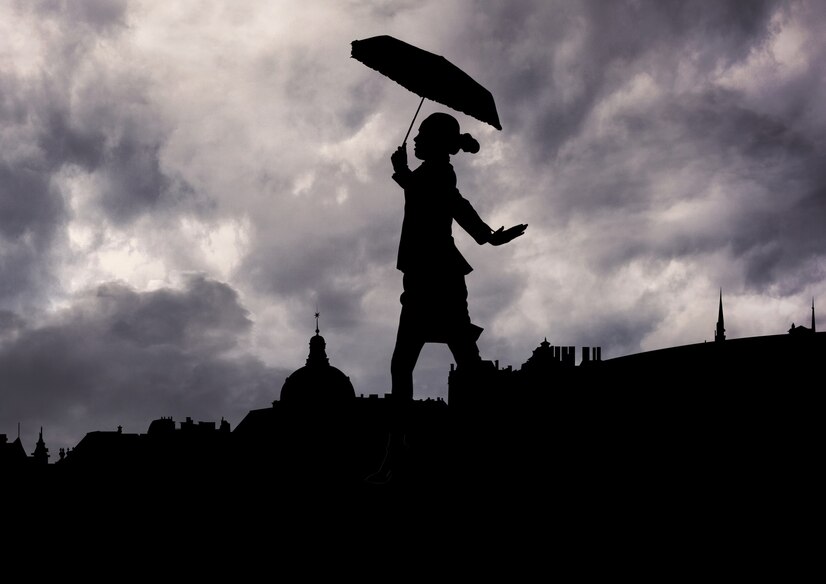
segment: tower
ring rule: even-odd
[[[725,339],[724,316],[723,314],[722,295],[722,289],[720,289],[719,305],[718,314],[718,318],[715,333],[715,342],[723,342]]]

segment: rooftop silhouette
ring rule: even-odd
[[[330,364],[326,352],[326,341],[320,334],[318,323],[320,314],[315,312],[316,324],[315,334],[309,341],[310,350],[305,366],[297,370],[286,379],[281,391],[280,400],[289,403],[303,403],[307,405],[317,404],[318,405],[344,403],[355,398],[355,391],[349,378],[341,371]]]

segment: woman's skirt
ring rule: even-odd
[[[414,336],[426,342],[448,343],[466,341],[476,342],[483,329],[471,323],[467,300],[468,293],[464,275],[457,273],[426,273],[405,273],[403,279],[403,292],[400,299],[402,306],[400,321],[400,330],[404,330],[406,335]]]

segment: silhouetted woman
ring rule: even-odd
[[[425,342],[447,343],[459,369],[474,367],[481,361],[476,342],[483,329],[471,323],[468,310],[465,276],[473,270],[456,247],[452,235],[452,224],[454,220],[480,244],[502,245],[523,234],[527,225],[517,225],[507,230],[503,228],[493,231],[479,216],[468,201],[457,190],[457,179],[449,158],[460,150],[472,153],[479,152],[479,143],[469,134],[460,132],[458,120],[446,113],[434,113],[422,122],[414,139],[414,155],[424,162],[414,170],[409,170],[405,144],[390,156],[394,170],[393,179],[404,189],[405,211],[398,253],[397,267],[403,274],[402,308],[396,342],[391,364],[392,392],[396,400],[411,400],[413,395],[412,373]]]
[[[452,224],[455,219],[479,244],[502,245],[521,235],[528,225],[518,225],[507,230],[501,228],[495,232],[483,222],[468,201],[456,189],[456,177],[449,158],[460,150],[477,153],[480,145],[470,134],[460,134],[458,120],[446,113],[434,113],[423,121],[414,140],[414,155],[424,162],[412,172],[407,165],[406,145],[402,145],[391,157],[394,171],[393,178],[404,189],[405,211],[396,266],[403,274],[402,308],[396,342],[391,362],[393,418],[385,456],[380,469],[366,478],[369,482],[384,483],[405,466],[404,434],[407,428],[407,405],[413,398],[412,373],[425,342],[447,343],[460,370],[476,367],[481,361],[476,342],[483,329],[471,323],[468,311],[465,276],[473,270],[455,246],[452,236]]]

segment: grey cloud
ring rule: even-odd
[[[163,197],[170,194],[171,182],[160,169],[159,155],[160,143],[143,143],[127,137],[108,152],[105,165],[99,172],[105,177],[100,200],[101,207],[106,211],[108,217],[116,223],[125,223],[145,212],[149,212],[155,209]]]
[[[31,302],[51,284],[50,271],[52,259],[51,248],[61,224],[66,218],[66,210],[63,200],[51,185],[48,178],[36,169],[5,164],[0,161],[0,301],[14,303],[20,301]]]
[[[394,265],[396,249],[390,242],[398,241],[397,226],[388,224],[372,225],[367,233],[356,231],[349,235],[326,235],[320,231],[299,245],[285,247],[281,244],[259,248],[251,252],[238,272],[239,277],[247,278],[256,290],[268,292],[284,299],[300,299],[311,305],[316,302],[327,316],[325,320],[331,328],[350,327],[366,317],[362,307],[362,298],[373,284],[366,278],[371,266]],[[319,218],[320,225],[325,222]]]
[[[819,260],[826,246],[826,235],[823,230],[823,225],[826,220],[826,176],[821,172],[806,180],[810,185],[802,199],[791,206],[780,204],[781,212],[764,209],[744,212],[740,226],[733,238],[733,246],[744,262],[747,283],[759,290],[777,286],[780,292],[787,295],[799,294],[812,284],[823,280],[824,272]],[[787,193],[783,192],[782,185],[778,185],[777,198],[783,198]]]
[[[236,293],[229,285],[200,276],[191,276],[183,290],[165,289],[140,293],[121,283],[107,283],[60,315],[55,323],[37,328],[26,328],[18,316],[0,313],[0,330],[17,328],[17,337],[0,346],[0,379],[4,380],[0,400],[0,428],[7,429],[20,420],[30,427],[45,425],[56,435],[76,441],[87,431],[110,428],[120,423],[133,431],[144,431],[150,420],[161,415],[191,416],[214,421],[224,415],[235,424],[251,407],[264,407],[277,396],[287,372],[270,368],[239,349],[238,342],[250,331],[252,324]]]
[[[665,191],[653,184],[652,178],[695,168],[691,189],[680,190],[680,195],[702,196],[711,179],[725,174],[777,188],[815,160],[813,143],[779,119],[756,112],[742,105],[734,93],[711,91],[696,95],[672,96],[641,108],[619,113],[612,118],[613,133],[587,139],[587,146],[558,161],[557,169],[563,172],[571,165],[581,172],[583,183],[593,179],[595,188],[577,193],[572,189],[564,194],[563,211],[586,213],[606,207],[633,212],[657,203],[668,203],[674,192]],[[783,161],[783,168],[776,168],[777,161]]]
[[[734,91],[711,90],[663,98],[639,108],[631,106],[611,117],[611,129],[596,137],[580,134],[580,145],[555,162],[554,198],[536,209],[539,215],[547,217],[548,225],[565,226],[570,220],[604,226],[591,234],[592,249],[584,251],[602,272],[641,256],[688,257],[728,248],[739,260],[748,285],[760,289],[789,277],[823,251],[826,238],[817,226],[824,218],[822,153],[820,144],[787,120],[754,110]],[[669,219],[667,211],[693,201],[713,207],[721,219],[700,225],[698,217]],[[808,281],[817,281],[817,273]]]
[[[66,3],[65,5],[71,17],[87,24],[99,30],[125,25],[127,16],[128,0],[83,0]]]
[[[126,18],[126,2],[87,1],[83,2],[20,2],[16,9],[32,28],[55,25],[52,33],[42,39],[44,67],[38,76],[18,75],[13,70],[3,75],[0,93],[0,137],[4,150],[0,173],[0,299],[12,306],[36,303],[36,298],[51,294],[56,283],[53,275],[54,263],[62,252],[69,212],[59,173],[67,167],[76,167],[96,177],[102,188],[97,204],[112,221],[123,224],[165,203],[167,208],[192,194],[186,185],[166,177],[160,168],[159,153],[165,135],[156,122],[148,123],[145,103],[131,72],[90,77],[80,74],[92,59],[103,34],[112,43]]]
[[[42,125],[38,139],[38,144],[45,157],[47,168],[52,169],[58,168],[64,164],[75,164],[86,170],[94,170],[102,163],[106,137],[98,127],[80,128],[72,124],[70,120],[70,112],[65,109],[55,109],[51,111],[44,111]],[[46,104],[45,110],[50,106],[62,108],[63,104],[59,103]]]
[[[195,349],[205,352],[228,350],[234,347],[237,336],[248,331],[252,323],[247,312],[238,303],[238,294],[227,285],[208,280],[201,276],[191,276],[185,291],[166,289],[151,292],[139,293],[122,284],[109,284],[98,287],[96,305],[117,318],[107,323],[112,327],[106,333],[142,348],[165,344]]]
[[[29,237],[36,248],[48,243],[56,225],[62,220],[65,211],[62,199],[50,186],[48,175],[44,176],[36,169],[24,167],[12,167],[7,164],[0,163],[0,236],[8,240],[18,240],[24,237]]]
[[[88,27],[97,32],[102,32],[125,25],[129,0],[34,0],[17,0],[16,5],[19,11],[29,10],[42,16],[49,16],[66,19],[77,25]]]
[[[542,165],[555,156],[561,146],[580,131],[585,118],[606,95],[637,72],[647,72],[666,79],[676,75],[674,62],[688,60],[700,70],[708,72],[740,61],[769,38],[771,17],[785,2],[735,2],[659,2],[653,1],[557,3],[506,3],[492,7],[486,5],[486,18],[473,19],[462,30],[456,45],[464,44],[477,54],[477,66],[483,71],[487,63],[505,63],[490,77],[495,83],[491,86],[508,130],[527,133],[533,147],[527,150],[534,164]],[[573,53],[561,62],[556,58],[564,52]]]
[[[351,9],[360,11],[368,15],[384,20],[391,19],[401,14],[421,7],[422,3],[418,0],[347,0],[346,4]]]
[[[0,310],[0,347],[6,341],[10,342],[16,339],[19,333],[25,329],[26,325],[25,319],[16,313],[8,310]]]
[[[507,265],[494,265],[497,252],[489,246],[484,246],[478,255],[484,258],[478,262],[472,262],[477,267],[466,279],[469,292],[469,310],[472,321],[483,328],[489,327],[496,320],[500,313],[515,305],[526,285],[526,275]],[[462,252],[469,257],[465,247]],[[477,245],[470,240],[469,245]]]
[[[384,89],[387,85],[386,80],[377,75],[373,75],[347,89],[347,97],[341,100],[341,111],[339,118],[350,131],[359,130],[375,112],[379,106]]]
[[[113,224],[126,225],[146,214],[179,211],[190,212],[203,210],[193,189],[177,176],[169,176],[162,167],[161,152],[170,131],[146,94],[152,83],[128,69],[100,79],[73,80],[62,72],[57,72],[41,89],[41,103],[33,104],[34,114],[40,118],[41,125],[38,142],[50,168],[56,171],[67,165],[75,165],[96,178],[98,187],[93,202]],[[64,84],[72,89],[73,97],[68,96]]]
[[[0,239],[1,248],[0,253],[0,300],[6,306],[26,313],[36,308],[49,297],[49,293],[57,284],[52,269],[54,260],[52,255],[49,251],[41,252],[24,241],[20,242],[8,242]]]
[[[652,294],[643,294],[625,313],[613,313],[607,314],[595,307],[593,311],[569,326],[573,326],[571,337],[582,339],[584,344],[601,345],[611,348],[615,353],[604,356],[609,358],[639,351],[641,340],[659,326],[667,313],[664,304],[667,300]]]

